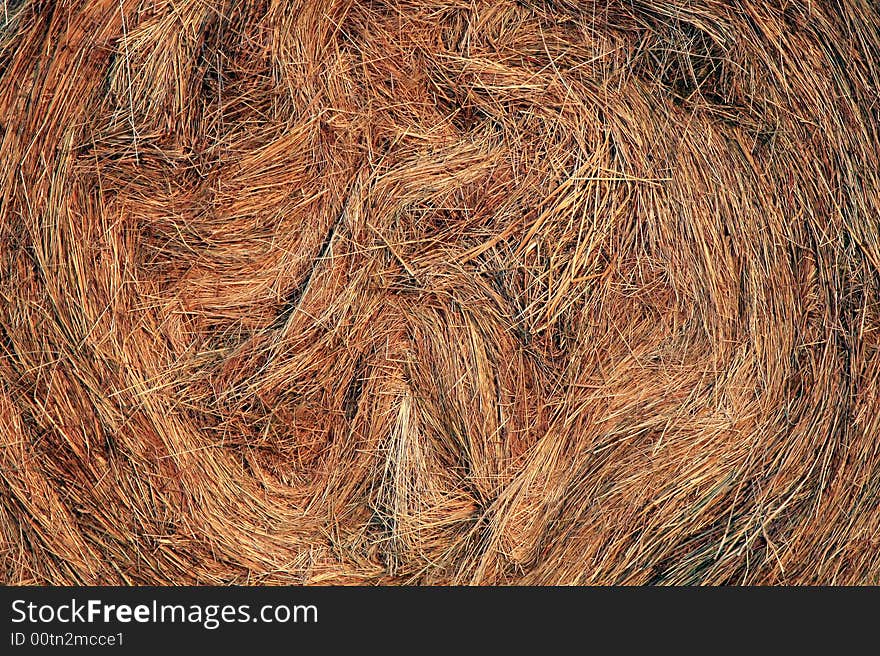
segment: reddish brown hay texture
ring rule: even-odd
[[[28,0],[4,3],[0,75],[0,566],[5,583],[763,583],[877,583],[880,579],[879,316],[880,249],[880,15],[867,0],[788,2],[742,1],[474,2]]]

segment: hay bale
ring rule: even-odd
[[[877,583],[880,485],[880,155],[880,13],[869,0],[662,0],[584,2],[443,0],[167,0],[3,1],[0,71],[0,567],[5,583],[664,583]]]

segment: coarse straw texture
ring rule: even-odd
[[[10,584],[851,584],[880,582],[880,13],[875,0],[259,0],[0,0],[0,575]]]

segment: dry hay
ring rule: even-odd
[[[3,0],[0,81],[0,571],[6,583],[528,583],[868,583],[880,581],[880,332],[880,138],[880,16],[874,0],[610,0],[601,2],[437,0],[25,0]]]

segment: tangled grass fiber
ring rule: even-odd
[[[490,584],[851,584],[880,582],[880,12],[875,0],[494,0],[1,0],[0,74],[0,573],[9,584],[359,583]]]

